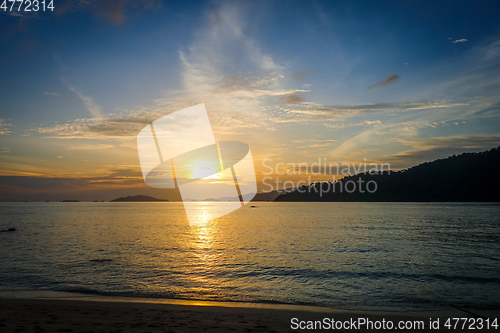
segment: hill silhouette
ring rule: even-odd
[[[487,151],[476,153],[466,153],[421,164],[408,169],[395,172],[387,172],[373,174],[363,173],[343,178],[334,183],[315,183],[299,188],[305,193],[301,193],[297,190],[279,195],[274,201],[337,202],[473,202],[500,202],[500,147]],[[370,194],[364,187],[364,194],[357,190],[351,193],[346,192],[345,184],[350,181],[366,183],[373,180],[377,185],[377,190]],[[320,196],[320,188],[324,188]],[[348,188],[352,190],[352,184]]]
[[[114,199],[109,202],[166,202],[169,200],[164,200],[155,198],[153,197],[142,195],[135,195],[137,196],[132,196],[122,197],[115,199]]]

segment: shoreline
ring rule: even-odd
[[[322,312],[347,311],[359,311],[357,310],[350,310],[336,309],[327,307],[308,305],[301,305],[277,303],[246,302],[232,301],[215,301],[193,300],[162,298],[158,298],[118,296],[106,296],[71,292],[57,291],[48,291],[16,291],[8,292],[6,291],[0,292],[0,301],[8,299],[13,300],[48,300],[81,301],[89,302],[132,303],[158,304],[187,306],[202,306],[213,307],[236,308],[261,309],[286,310],[297,311]]]
[[[500,311],[500,309],[496,309],[488,307],[478,308],[472,308],[468,307],[463,309],[454,305],[444,303],[438,306],[426,308],[424,307],[415,307],[411,308],[388,306],[375,308],[373,307],[354,309],[333,307],[318,305],[295,304],[267,302],[221,301],[155,297],[119,296],[74,292],[47,290],[17,290],[15,291],[0,291],[0,301],[6,299],[45,300],[90,301],[88,302],[132,303],[161,304],[187,306],[200,306],[234,308],[265,309],[331,313],[339,312],[368,313],[416,313],[425,312],[430,313],[434,312],[439,313],[448,309],[455,309],[464,312],[472,311],[473,313],[490,312]]]
[[[450,307],[435,311],[410,311],[406,312],[345,310],[329,308],[308,306],[231,302],[193,301],[162,299],[97,296],[58,292],[1,292],[0,297],[0,331],[5,332],[160,332],[192,332],[197,331],[220,332],[291,332],[291,318],[301,321],[321,321],[325,318],[346,321],[364,318],[374,321],[389,320],[395,322],[420,320],[426,324],[425,329],[419,329],[418,332],[437,331],[450,331],[444,328],[430,330],[427,326],[430,318],[443,318],[442,324],[446,318],[476,318],[472,314]],[[481,310],[478,315],[492,318],[500,316],[500,310]],[[357,329],[356,332],[375,331],[372,329]]]

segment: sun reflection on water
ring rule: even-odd
[[[217,232],[217,220],[213,220],[213,207],[208,203],[201,202],[197,203],[198,212],[195,224],[191,226],[192,242],[192,248],[196,249],[195,253],[200,259],[204,261],[212,259],[214,247],[214,237]]]
[[[194,203],[197,207],[198,212],[197,213],[194,219],[195,223],[194,222],[194,227],[206,227],[211,219],[212,218],[211,209],[211,208],[208,202],[200,202],[198,203]]]
[[[192,265],[193,271],[188,277],[193,285],[193,289],[198,290],[199,293],[206,295],[211,295],[220,287],[216,272],[219,266],[221,253],[218,251],[216,238],[218,234],[218,221],[213,219],[211,212],[212,207],[207,203],[197,203],[199,211],[197,219],[198,223],[191,225],[190,230],[191,235],[190,240],[193,257],[193,261]]]

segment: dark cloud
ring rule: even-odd
[[[116,137],[117,136],[126,136],[137,135],[140,131],[145,126],[143,123],[139,123],[129,122],[130,123],[122,122],[123,123],[115,122],[107,122],[99,124],[93,124],[88,126],[87,131],[100,135]]]
[[[72,3],[70,2],[68,2],[58,6],[55,13],[59,16],[66,14],[71,8],[72,7]]]
[[[127,178],[141,178],[142,180],[142,171],[138,169],[126,168],[112,168],[107,170],[108,174],[105,178],[98,178],[101,179],[110,179],[108,180]]]
[[[94,177],[72,178],[55,177],[51,178],[45,177],[19,176],[0,176],[0,201],[58,201],[68,199],[73,199],[85,201],[102,200],[108,201],[115,198],[122,196],[141,194],[169,200],[180,200],[180,196],[177,189],[156,189],[146,186],[144,183],[141,170],[139,166],[129,165],[122,165],[100,170],[102,176]]]
[[[107,19],[112,23],[118,25],[122,24],[125,19],[124,7],[128,0],[103,0],[98,2],[97,10],[97,14]]]
[[[180,201],[181,199],[178,189],[162,189],[152,188],[145,185],[142,178],[125,178],[121,177],[122,170],[115,173],[107,177],[93,178],[49,178],[22,176],[0,176],[0,202],[5,201],[58,201],[68,199],[74,199],[82,201],[104,200],[107,201],[120,197],[131,195],[147,195],[162,199]],[[141,172],[131,171],[136,175],[140,176]]]
[[[18,176],[0,176],[0,188],[6,186],[14,186],[25,189],[46,190],[60,190],[64,189],[68,190],[75,187],[82,187],[89,186],[93,184],[100,184],[129,185],[138,185],[142,184],[142,173],[140,169],[128,168],[126,167],[122,168],[116,167],[104,171],[105,175],[101,177],[73,178],[48,178],[40,177]]]
[[[295,92],[288,95],[283,96],[279,98],[279,101],[283,103],[290,104],[299,104],[305,101],[305,99],[301,96],[299,92]]]
[[[162,6],[162,0],[136,0],[132,1],[126,0],[69,0],[65,1],[61,0],[60,1],[56,9],[56,15],[64,15],[68,13],[80,11],[90,11],[115,25],[120,25],[124,23],[127,17],[126,13],[128,8],[130,7],[134,10],[140,9],[153,10],[159,10]]]
[[[386,79],[379,82],[375,84],[368,86],[367,90],[368,89],[372,89],[378,87],[385,86],[397,82],[400,78],[401,77],[394,73],[394,74],[389,75]]]
[[[68,187],[73,186],[82,186],[86,184],[88,180],[82,178],[78,179],[64,178],[41,178],[37,177],[15,176],[0,176],[0,187],[11,186],[27,189],[41,190],[45,190],[55,188],[59,189]]]

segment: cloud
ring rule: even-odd
[[[313,142],[335,142],[338,140],[332,139],[305,139],[301,140],[293,140],[292,142],[296,143]]]
[[[60,16],[68,13],[82,11],[92,11],[95,15],[104,19],[114,25],[121,25],[128,19],[126,14],[127,10],[132,10],[136,11],[142,8],[148,10],[156,10],[162,7],[162,0],[135,0],[131,1],[127,0],[76,0],[72,1],[69,1],[56,7],[56,15]]]
[[[33,10],[31,12],[27,11],[27,12],[22,10],[22,9],[19,11],[16,10],[16,7],[14,7],[12,11],[9,10],[5,11],[1,10],[4,12],[8,15],[10,16],[19,18],[21,20],[26,20],[32,18],[38,18],[39,16],[38,12],[37,12]],[[15,4],[14,2],[14,6],[16,6]],[[6,2],[9,3],[9,1]],[[9,7],[11,5],[10,3]],[[17,7],[19,6],[18,4]]]
[[[496,58],[500,56],[500,40],[497,40],[480,49],[480,51],[483,55],[483,60],[490,60]]]
[[[0,201],[58,201],[68,199],[76,199],[82,201],[104,200],[107,201],[120,197],[125,197],[129,195],[146,195],[154,197],[176,201],[181,201],[181,199],[177,189],[162,189],[152,188],[144,185],[139,167],[139,177],[135,178],[121,177],[117,174],[115,178],[64,178],[60,177],[56,178],[45,178],[34,176],[8,176],[0,175]]]
[[[398,153],[386,156],[383,159],[389,162],[395,162],[401,165],[410,166],[425,161],[429,161],[450,156],[454,154],[460,154],[466,152],[479,152],[500,146],[500,135],[462,135],[443,137],[436,137],[425,139],[408,140],[400,139],[398,141],[407,146],[413,147],[414,149],[402,151]]]
[[[55,191],[59,192],[77,187],[81,189],[98,186],[108,186],[112,185],[119,186],[143,186],[143,182],[142,173],[139,166],[129,167],[131,166],[107,166],[104,168],[96,171],[103,176],[97,177],[67,177],[63,178],[57,177],[11,176],[0,175],[0,188],[7,186],[13,186],[26,189],[42,190],[50,192]]]
[[[67,139],[78,138],[108,138],[119,137],[136,136],[145,125],[159,118],[153,114],[148,113],[146,118],[151,120],[146,123],[139,117],[131,116],[132,117],[114,118],[104,117],[102,118],[78,119],[73,123],[51,126],[53,127],[41,127],[36,130],[47,138],[63,138]]]
[[[301,146],[297,147],[300,148],[317,148],[330,146],[331,144],[330,142],[326,142],[324,143],[317,143]]]
[[[480,109],[474,113],[474,117],[477,118],[495,118],[500,117],[500,102],[493,102],[485,107]]]
[[[92,150],[105,149],[114,148],[114,146],[109,144],[96,144],[94,145],[88,145],[70,146],[66,147],[66,149],[71,150]]]
[[[436,108],[445,108],[463,105],[469,105],[466,103],[452,103],[442,100],[436,100],[435,101],[401,102],[355,105],[349,106],[315,106],[302,109],[287,110],[288,117],[277,120],[279,122],[299,122],[336,120],[336,119],[362,115],[367,114],[383,113],[413,110],[420,110]]]
[[[194,34],[195,38],[188,48],[179,51],[182,89],[171,92],[165,97],[152,101],[151,105],[132,111],[101,117],[100,107],[89,97],[83,95],[70,85],[68,86],[85,104],[95,119],[80,119],[72,123],[45,128],[38,128],[39,132],[50,137],[62,137],[135,136],[147,124],[171,112],[201,103],[205,103],[211,124],[216,134],[241,134],[246,129],[274,130],[274,114],[269,111],[276,102],[276,97],[288,96],[284,101],[297,102],[304,100],[298,94],[309,90],[295,89],[289,84],[285,84],[286,67],[276,63],[272,57],[264,53],[255,40],[247,35],[245,21],[238,6],[232,3],[225,3],[217,10],[212,12],[206,23]],[[245,68],[245,72],[234,73],[235,61],[238,68]],[[307,70],[300,74],[294,73],[291,77],[299,77],[306,74]]]
[[[286,75],[285,78],[288,79],[299,81],[301,80],[307,75],[313,72],[315,70],[308,68],[307,69],[301,70],[301,71]]]
[[[330,154],[340,161],[344,158],[350,157],[354,152],[363,151],[369,151],[376,152],[389,147],[394,144],[395,138],[405,138],[409,139],[417,137],[418,129],[424,125],[417,121],[406,121],[408,122],[388,123],[382,124],[361,132],[346,140],[332,151]]]
[[[377,120],[369,121],[363,121],[363,122],[347,124],[343,123],[339,124],[325,124],[325,126],[330,128],[339,129],[350,127],[361,126],[368,125],[372,125],[381,124],[381,120]]]
[[[332,139],[304,139],[300,140],[294,140],[291,142],[296,143],[307,144],[295,148],[316,148],[327,147],[337,141],[338,140]]]
[[[461,43],[469,41],[466,39],[458,39],[451,42],[455,44],[456,43]]]
[[[52,92],[43,92],[43,94],[48,95],[54,96],[58,96],[59,94]]]
[[[64,15],[71,12],[75,12],[83,10],[86,10],[93,7],[92,6],[96,0],[71,0],[57,6],[56,5],[56,9],[55,13],[59,16]]]
[[[399,80],[400,78],[396,73],[389,75],[386,79],[378,82],[378,83],[368,86],[367,89],[372,89],[374,88],[388,85],[393,84]]]
[[[439,137],[435,137],[427,139],[411,140],[397,140],[407,146],[409,146],[423,150],[439,148],[449,148],[472,149],[482,149],[490,147],[495,147],[500,145],[500,135],[456,135],[458,136]]]
[[[68,2],[58,6],[55,13],[56,13],[57,16],[60,16],[65,14],[71,9],[72,3],[70,2]]]
[[[9,123],[7,123],[4,119],[0,119],[0,135],[8,135],[11,133],[10,128],[14,126],[13,125]]]
[[[284,66],[275,62],[271,56],[264,53],[260,46],[253,38],[247,35],[246,23],[238,6],[234,3],[224,3],[219,9],[211,12],[210,19],[207,25],[198,31],[195,39],[188,49],[180,52],[180,58],[182,66],[182,77],[184,88],[178,101],[183,99],[190,100],[192,104],[204,102],[206,106],[214,129],[221,132],[229,133],[237,128],[260,128],[269,130],[273,129],[272,115],[264,110],[276,102],[271,97],[288,95],[306,90],[289,88],[284,86],[284,78],[286,74],[286,70]],[[235,65],[239,68],[245,68],[244,72],[233,73]]]
[[[112,24],[119,25],[123,23],[125,18],[124,8],[128,0],[105,0],[103,1],[99,1],[99,4],[96,9],[97,14],[109,20]]]
[[[90,113],[93,117],[101,117],[102,115],[100,106],[94,102],[92,98],[84,95],[77,90],[77,89],[70,85],[66,85],[66,87],[76,94],[79,99],[84,103]]]
[[[279,101],[284,103],[287,104],[299,104],[305,101],[305,99],[301,96],[299,92],[294,92],[290,94],[282,96],[279,98]]]

